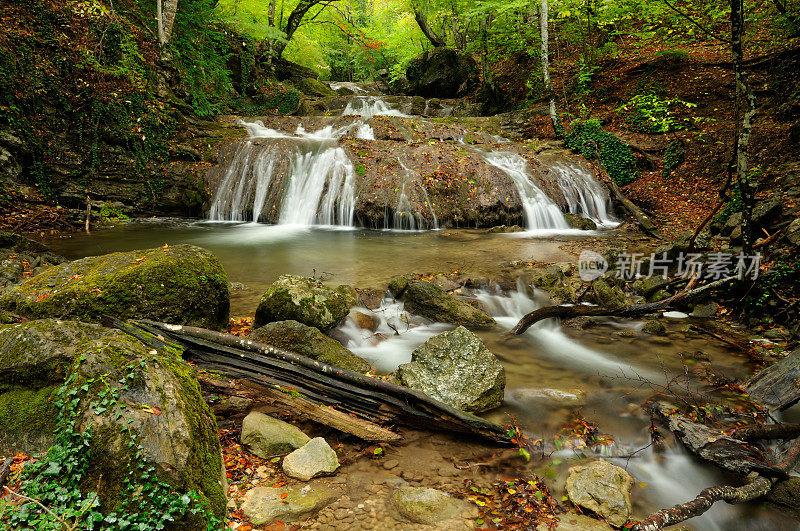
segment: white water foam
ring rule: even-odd
[[[378,97],[370,96],[360,96],[352,99],[347,105],[342,115],[351,115],[367,117],[384,116],[409,117],[409,116],[396,109],[390,108],[385,101]]]

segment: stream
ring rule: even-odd
[[[608,235],[612,239],[617,222],[604,189],[591,175],[566,161],[553,164],[567,207],[559,206],[538,184],[521,156],[505,149],[505,141],[490,149],[468,147],[511,178],[520,195],[526,225],[524,233],[492,234],[469,228],[439,228],[441,222],[431,201],[413,188],[411,174],[379,227],[358,226],[356,168],[336,140],[348,135],[367,141],[375,137],[368,121],[373,116],[407,116],[372,94],[358,93],[343,113],[354,118],[347,126],[308,132],[301,126],[288,132],[271,129],[254,119],[241,122],[251,137],[241,142],[223,175],[206,220],[139,220],[86,234],[74,234],[47,242],[53,251],[72,259],[111,252],[188,243],[208,248],[220,259],[234,285],[231,316],[252,316],[264,289],[281,274],[321,275],[331,283],[384,288],[389,278],[400,273],[461,270],[491,276],[489,265],[522,259],[540,262],[575,262],[575,257],[560,248],[562,244],[588,236]],[[521,336],[509,339],[502,335],[526,313],[548,302],[546,295],[519,284],[516,290],[476,289],[471,293],[498,322],[498,329],[477,334],[505,366],[507,381],[504,406],[484,416],[504,426],[513,415],[531,439],[549,439],[578,412],[615,440],[603,452],[609,456],[635,454],[612,460],[633,474],[637,482],[632,497],[636,516],[689,499],[706,487],[730,481],[720,471],[700,463],[671,441],[666,452],[659,455],[648,449],[650,418],[639,406],[661,384],[696,364],[695,353],[728,377],[744,377],[752,371],[724,345],[687,328],[688,319],[665,319],[667,336],[650,336],[639,332],[642,322],[606,318],[590,329],[568,328],[552,320],[538,323]],[[364,331],[349,319],[332,334],[384,374],[411,360],[411,351],[430,337],[453,327],[404,314],[402,304],[386,297],[377,310],[360,309],[375,315],[380,325],[375,333]],[[696,530],[752,529],[757,519],[760,530],[795,525],[776,512],[752,503],[734,507],[719,503],[710,511],[686,524]],[[544,461],[542,477],[563,475],[576,451],[561,449]],[[594,220],[599,230],[585,231],[570,228],[564,217],[565,210]],[[398,159],[409,175],[415,170]]]

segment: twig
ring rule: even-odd
[[[75,526],[71,525],[65,520],[57,514],[37,500],[14,491],[7,486],[3,487],[12,495],[24,500],[34,503],[43,509],[48,513],[58,520],[66,531],[75,531]]]

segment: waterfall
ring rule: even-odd
[[[571,164],[558,163],[552,167],[558,178],[558,184],[566,199],[568,208],[571,213],[577,214],[591,219],[600,225],[608,227],[613,227],[620,224],[609,214],[610,206],[610,199],[607,190],[596,180],[592,174],[577,165]]]
[[[527,161],[518,154],[494,151],[485,155],[485,159],[489,164],[498,168],[507,174],[512,180],[516,186],[522,202],[526,221],[526,225],[529,230],[566,229],[570,228],[558,205],[551,199],[533,182],[527,170]]]
[[[417,230],[417,226],[416,219],[412,210],[412,206],[405,193],[405,184],[404,182],[395,210],[393,220],[393,228],[396,230]]]
[[[209,219],[219,221],[268,221],[269,214],[274,211],[280,212],[277,219],[278,224],[352,226],[355,206],[355,170],[345,152],[335,141],[350,127],[335,129],[330,126],[310,134],[300,125],[293,136],[267,128],[262,122],[242,123],[251,137],[238,147],[222,177],[210,210]]]
[[[359,121],[354,124],[358,126],[356,133],[356,138],[360,139],[371,140],[375,140],[374,131],[370,125]]]
[[[386,116],[409,117],[400,111],[395,109],[391,109],[383,100],[377,97],[367,96],[360,96],[353,99],[348,103],[342,115],[351,115],[367,117],[367,118],[381,115]]]
[[[295,225],[337,225],[352,226],[355,202],[354,183],[354,168],[343,149],[338,146],[302,154],[296,154],[291,167],[289,186],[285,193],[281,207],[279,223]]]
[[[384,219],[384,228],[398,230],[426,230],[430,229],[439,230],[438,219],[429,198],[427,191],[423,185],[419,184],[419,188],[432,218],[432,222],[428,222],[420,210],[415,211],[414,205],[406,192],[406,185],[414,180],[415,174],[399,157],[398,160],[399,165],[403,168],[405,175],[395,207],[393,215],[389,215],[389,208],[387,207]],[[420,206],[423,204],[418,202]]]

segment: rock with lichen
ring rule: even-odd
[[[325,332],[333,328],[342,322],[356,303],[355,292],[352,287],[342,285],[337,287],[326,286],[320,279],[291,275],[283,275],[267,288],[255,313],[254,327],[259,327],[272,322],[292,320]]]
[[[98,488],[99,509],[105,514],[125,509],[127,502],[138,494],[142,469],[179,493],[197,492],[198,497],[218,519],[225,514],[227,487],[223,472],[216,420],[204,400],[193,369],[181,359],[181,348],[168,346],[155,350],[121,331],[85,323],[47,319],[0,327],[0,431],[11,450],[32,453],[44,452],[59,440],[58,433],[84,433],[86,438],[85,465],[77,464],[72,473],[84,475],[81,484],[85,494]],[[205,529],[205,525],[197,515],[185,515],[181,529]],[[57,461],[61,446],[54,445],[52,460]]]
[[[230,299],[227,276],[220,262],[210,251],[192,245],[178,245],[90,257],[53,266],[5,291],[0,296],[0,308],[33,319],[53,317],[97,321],[105,314],[121,318],[142,318],[219,330],[228,326]]]

